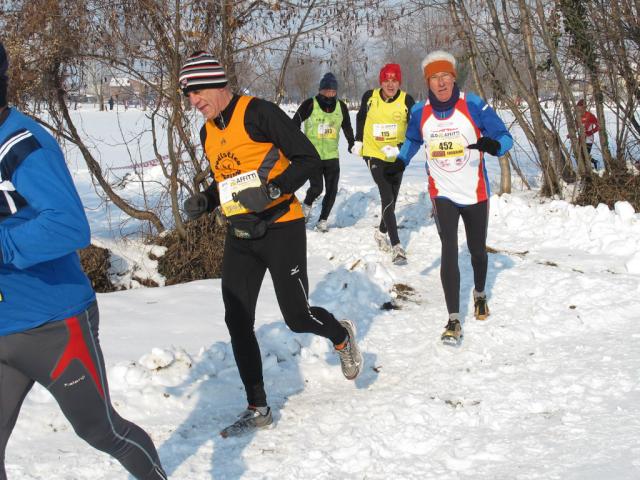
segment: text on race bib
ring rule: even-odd
[[[249,212],[250,211],[233,199],[233,195],[247,188],[258,187],[262,186],[257,171],[253,170],[224,180],[218,184],[219,195],[222,211],[228,217]]]
[[[430,133],[429,142],[424,146],[427,150],[428,158],[437,166],[443,170],[448,171],[455,171],[461,168],[467,161],[465,153],[465,146],[467,143],[464,138],[458,130],[444,129],[446,130],[437,130]]]
[[[336,139],[338,134],[337,129],[330,124],[324,123],[319,123],[317,133],[319,139]]]
[[[396,141],[398,134],[398,124],[377,124],[373,124],[373,136],[375,141],[385,142],[386,141]]]

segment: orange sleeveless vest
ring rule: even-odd
[[[247,96],[240,96],[233,112],[229,123],[224,130],[219,129],[212,120],[206,121],[206,131],[205,152],[215,179],[219,183],[226,179],[255,170],[260,178],[265,184],[282,173],[289,166],[290,162],[272,143],[263,143],[252,140],[245,129],[244,122],[247,106],[253,97]],[[275,222],[279,223],[304,218],[300,203],[293,194],[285,194],[268,205],[267,209],[286,201],[290,201],[289,210]]]

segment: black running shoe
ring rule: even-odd
[[[484,320],[488,317],[490,313],[486,298],[486,295],[481,297],[476,297],[474,300],[474,315],[477,320]]]
[[[457,319],[449,319],[449,320],[441,337],[442,342],[449,345],[455,345],[459,344],[462,338],[462,331],[460,321]]]

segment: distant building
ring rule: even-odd
[[[144,104],[144,101],[148,94],[148,88],[144,83],[137,80],[126,77],[114,77],[109,82],[107,95],[105,96],[114,98],[120,105],[126,103],[131,106]]]

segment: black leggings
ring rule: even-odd
[[[239,239],[228,233],[226,238],[222,271],[222,293],[225,306],[225,320],[231,337],[231,341],[240,376],[245,387],[248,403],[255,406],[267,406],[263,382],[261,356],[254,329],[256,304],[261,285],[267,268],[271,275],[278,303],[285,322],[292,331],[313,333],[329,339],[335,344],[345,341],[347,333],[331,313],[321,307],[309,307],[306,248],[306,228],[303,220],[271,225],[264,237],[250,240]]]
[[[388,234],[392,246],[400,243],[397,227],[395,212],[395,207],[403,176],[402,171],[391,176],[384,175],[384,169],[391,164],[377,158],[365,157],[368,166],[374,180],[378,187],[381,200],[381,219],[379,227],[380,232]]]
[[[167,478],[161,466],[154,444],[150,438],[140,427],[120,417],[111,405],[104,363],[98,336],[99,314],[95,302],[88,310],[77,316],[61,321],[51,322],[27,331],[0,337],[0,454],[2,462],[0,466],[0,480],[7,480],[4,464],[6,445],[16,422],[24,399],[35,382],[40,383],[51,393],[78,435],[96,449],[106,452],[116,459],[137,479],[158,480]]]
[[[325,195],[322,202],[322,208],[319,220],[327,220],[335,201],[337,193],[340,174],[340,166],[339,161],[336,157],[336,159],[321,160],[321,171],[314,175],[309,179],[310,185],[306,193],[304,204],[311,205],[315,201],[322,192],[323,188],[323,177],[325,186]]]
[[[448,199],[442,198],[432,198],[434,216],[441,240],[441,265],[440,274],[446,301],[448,313],[459,313],[460,293],[460,274],[458,264],[458,228],[459,218],[462,217],[467,238],[467,243],[471,256],[471,261],[474,274],[474,285],[477,292],[484,292],[487,273],[488,257],[486,251],[486,241],[488,221],[488,202],[484,201],[476,204],[465,206],[458,206]]]

